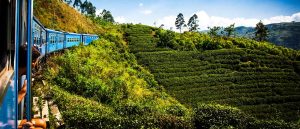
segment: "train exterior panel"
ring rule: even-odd
[[[40,52],[42,57],[46,55],[46,29],[34,16],[33,21],[33,40],[34,46],[36,46]]]
[[[49,53],[63,49],[64,43],[64,34],[63,32],[47,29],[47,53]]]
[[[97,40],[98,38],[98,36],[97,35],[83,34],[82,33],[82,37],[83,41],[81,41],[85,44],[83,45],[89,45],[93,40]]]
[[[66,46],[65,44],[66,48],[67,48],[75,46],[78,46],[82,41],[82,35],[81,34],[71,33],[65,33],[66,41],[65,40],[66,44]]]

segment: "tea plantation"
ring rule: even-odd
[[[184,104],[191,107],[195,107],[200,103],[210,103],[234,106],[251,115],[261,119],[268,120],[272,119],[290,121],[298,121],[300,116],[300,83],[299,60],[299,52],[293,50],[275,46],[268,43],[261,43],[248,40],[220,38],[211,38],[206,35],[200,35],[203,43],[199,45],[192,43],[197,35],[183,38],[188,42],[182,43],[184,41],[176,42],[187,34],[169,34],[171,38],[164,40],[171,43],[164,45],[167,47],[157,47],[162,40],[159,38],[166,38],[161,35],[154,34],[160,31],[150,27],[139,25],[127,25],[125,30],[130,49],[136,55],[138,62],[148,68],[155,77],[159,84],[163,86],[168,93]],[[220,45],[211,49],[203,49],[214,43]],[[190,45],[192,49],[185,51],[175,48],[188,48],[183,46],[188,46]],[[225,45],[220,42],[213,42],[214,40],[225,41]],[[234,40],[240,40],[239,44],[235,43]],[[275,52],[272,50],[279,50]]]
[[[299,94],[300,52],[285,48],[273,46],[268,43],[260,43],[250,40],[234,38],[211,38],[210,36],[197,33],[187,33],[181,34],[168,32],[155,28],[142,25],[99,23],[92,19],[82,15],[77,11],[59,0],[41,0],[34,3],[34,15],[45,25],[53,29],[61,28],[65,31],[73,32],[96,33],[101,38],[87,46],[79,46],[51,56],[46,61],[42,76],[35,77],[33,96],[43,96],[57,104],[62,115],[65,125],[58,128],[85,129],[103,128],[112,129],[157,128],[166,129],[188,129],[231,128],[248,129],[269,128],[273,129],[292,128],[299,129]],[[50,128],[55,128],[55,118],[50,116]],[[261,118],[271,118],[269,119],[256,119],[252,115]]]

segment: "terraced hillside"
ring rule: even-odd
[[[187,105],[194,107],[199,103],[215,103],[235,106],[252,115],[262,119],[282,119],[288,121],[297,121],[300,116],[299,112],[300,108],[300,87],[299,62],[292,60],[286,56],[282,55],[271,54],[264,51],[239,47],[228,49],[224,49],[200,51],[177,51],[164,48],[164,51],[160,48],[155,47],[157,39],[153,38],[154,33],[150,27],[133,26],[127,28],[126,35],[130,37],[129,46],[136,56],[139,63],[148,67],[159,83],[164,86],[168,93],[175,97],[181,102]]]
[[[155,28],[143,25],[126,25],[123,27],[125,30],[126,34],[130,34],[129,35],[125,35],[126,39],[125,39],[129,44],[130,51],[133,53],[142,52],[149,52],[162,51],[169,50],[171,49],[163,48],[158,48],[155,43],[157,40],[158,39],[154,38],[153,37],[155,33],[154,32]]]

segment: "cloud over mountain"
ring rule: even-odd
[[[194,14],[197,14],[199,21],[199,26],[201,30],[205,30],[208,28],[206,27],[221,26],[228,26],[231,24],[235,23],[235,26],[241,26],[254,27],[261,19],[264,24],[286,22],[290,22],[294,21],[296,22],[300,22],[300,12],[294,14],[290,16],[285,16],[279,15],[281,16],[276,16],[264,19],[250,18],[237,17],[235,18],[229,18],[217,16],[211,16],[204,11],[199,11]],[[164,24],[166,29],[168,29],[171,27],[175,28],[175,22],[176,16],[174,16],[170,15],[157,20],[157,25],[159,25]],[[193,14],[189,14],[191,15],[185,15],[185,19],[186,23],[187,23],[189,19]]]

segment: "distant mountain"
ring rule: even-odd
[[[286,23],[280,23],[270,24],[266,25],[269,30],[269,36],[268,41],[273,43],[277,45],[284,46],[286,47],[295,49],[300,50],[300,22],[290,22]],[[236,27],[236,32],[237,36],[252,38],[254,37],[255,29],[254,27],[246,27],[242,26],[240,27]]]

